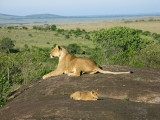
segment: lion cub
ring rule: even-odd
[[[98,91],[97,90],[93,90],[91,91],[86,92],[82,91],[78,91],[74,93],[73,92],[70,96],[71,99],[78,100],[97,100],[98,98]]]

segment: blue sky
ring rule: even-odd
[[[49,14],[53,14],[65,16],[74,16],[93,15],[110,15],[129,14],[145,14],[160,13],[160,0],[0,0],[0,13],[7,14],[23,16],[33,14],[44,14],[48,13]]]

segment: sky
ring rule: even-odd
[[[78,16],[97,15],[118,15],[137,14],[155,14],[160,13],[160,0],[0,0],[0,13],[13,15],[24,16],[34,14],[52,14],[66,16]]]

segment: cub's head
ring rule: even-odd
[[[94,98],[98,99],[98,90],[93,90],[92,89],[91,94],[93,97]]]
[[[55,57],[59,57],[61,54],[62,47],[61,47],[57,45],[56,46],[50,53],[50,57],[52,58]]]

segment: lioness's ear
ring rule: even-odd
[[[62,49],[59,45],[58,48],[60,51]]]
[[[56,48],[58,48],[58,45],[56,45]]]
[[[56,45],[56,49],[57,47],[60,51],[62,48],[58,45]]]

